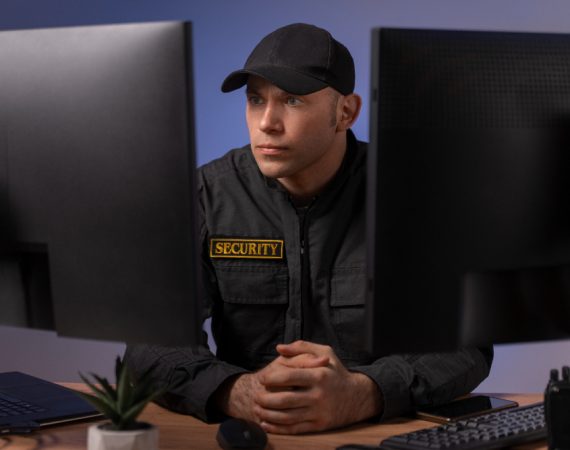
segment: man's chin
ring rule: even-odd
[[[284,167],[279,167],[275,164],[261,164],[260,165],[258,161],[258,166],[261,172],[265,177],[275,179],[285,178],[290,175],[288,170]]]

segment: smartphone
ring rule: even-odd
[[[416,411],[416,417],[425,420],[441,423],[447,423],[495,411],[518,406],[517,402],[500,398],[481,395],[474,395],[434,407],[424,408],[418,408]]]

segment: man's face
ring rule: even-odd
[[[246,118],[253,155],[261,171],[265,176],[287,182],[292,181],[298,185],[318,176],[321,170],[325,171],[333,164],[338,164],[339,136],[337,132],[337,105],[340,95],[330,87],[311,94],[300,96],[287,93],[260,77],[250,76],[246,93],[247,97]]]

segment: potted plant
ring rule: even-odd
[[[81,378],[90,389],[91,393],[78,393],[89,402],[107,418],[108,422],[92,425],[88,431],[88,450],[158,450],[158,429],[154,426],[145,422],[136,421],[139,415],[148,403],[165,391],[161,389],[155,389],[151,377],[152,370],[148,370],[135,382],[131,376],[126,365],[118,355],[115,366],[116,384],[112,385],[105,378],[92,374],[93,382],[81,374]]]

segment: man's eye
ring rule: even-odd
[[[256,96],[249,96],[248,98],[248,102],[253,105],[259,105],[263,103],[262,99],[260,97]]]
[[[299,98],[293,97],[288,97],[287,100],[287,104],[290,106],[297,106],[301,104],[302,104],[302,102]]]

